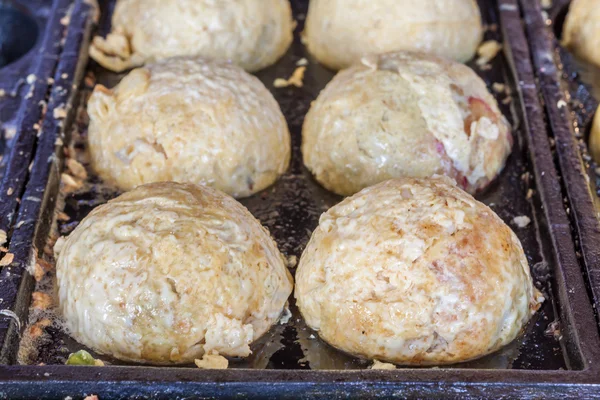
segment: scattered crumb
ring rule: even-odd
[[[394,365],[395,364],[381,362],[377,360],[374,360],[374,362],[370,369],[387,370],[394,370],[398,368]]]
[[[296,66],[307,66],[309,63],[307,59],[305,58],[301,58],[296,62]]]
[[[33,128],[35,130],[39,130],[40,128],[40,127],[39,123],[34,123]]]
[[[96,395],[89,395],[84,398],[84,400],[99,400],[99,397]]]
[[[44,277],[46,273],[52,269],[52,264],[41,258],[37,258],[36,263],[35,261],[33,275],[36,281],[37,282],[38,282]]]
[[[10,196],[14,193],[14,189],[11,187],[10,186],[7,190],[7,195]]]
[[[61,211],[57,213],[56,219],[63,222],[71,220],[70,219],[70,218],[67,214],[62,211]]]
[[[493,90],[497,93],[504,93],[506,89],[506,85],[504,84],[495,82],[492,85]]]
[[[67,114],[67,113],[64,107],[58,107],[53,110],[53,115],[55,119],[62,119],[66,118]]]
[[[71,175],[77,178],[83,179],[87,179],[87,173],[84,166],[75,159],[74,158],[70,158],[66,160],[66,165]]]
[[[51,296],[45,293],[41,292],[33,292],[32,295],[32,306],[34,309],[45,310],[49,308],[52,304],[52,300]]]
[[[305,66],[300,66],[295,70],[290,78],[286,80],[286,79],[279,78],[275,79],[274,84],[273,82],[274,87],[278,88],[282,88],[290,86],[295,86],[299,88],[303,86],[303,81],[306,68]]]
[[[55,81],[54,80],[52,77],[48,77],[47,79],[47,83],[50,85],[54,84]]]
[[[7,235],[6,231],[0,229],[0,246],[4,245],[6,243],[7,239]]]
[[[296,267],[297,263],[297,257],[298,256],[292,255],[287,258],[287,266],[288,268],[292,268]]]
[[[494,40],[490,40],[482,43],[477,50],[477,53],[479,57],[476,61],[476,64],[481,67],[488,63],[495,58],[498,53],[502,48],[502,45],[498,42]]]
[[[279,320],[279,324],[283,325],[288,323],[292,316],[292,314],[288,307],[287,303],[283,310]]]
[[[316,339],[316,336],[314,334],[310,334],[309,337],[309,339]]]
[[[567,103],[563,100],[562,99],[557,102],[557,107],[560,109],[567,106]]]
[[[61,25],[66,26],[70,23],[70,15],[68,14],[61,18],[60,21]]]
[[[40,337],[44,332],[44,328],[45,328],[51,324],[51,320],[47,318],[43,318],[34,324],[29,328],[29,333],[32,339],[36,339]]]
[[[553,4],[553,0],[541,0],[541,4],[544,9],[549,9],[551,8]]]
[[[512,223],[518,227],[519,228],[523,228],[527,227],[530,223],[531,221],[529,217],[525,216],[518,216],[514,218],[513,217]]]
[[[526,199],[528,200],[532,198],[534,193],[533,189],[529,188],[526,195]]]
[[[561,334],[559,321],[552,321],[548,326],[544,333],[547,336],[552,337],[556,340],[561,340],[562,338],[562,334]]]
[[[0,267],[8,266],[9,265],[13,262],[14,258],[14,254],[12,253],[6,253],[0,260]]]
[[[35,74],[31,74],[26,77],[26,81],[29,85],[30,84],[34,83],[36,79],[36,75]]]
[[[197,367],[201,369],[228,369],[228,360],[224,357],[220,355],[216,354],[206,354],[200,359],[195,359],[194,361]]]
[[[73,192],[81,188],[83,183],[79,181],[70,175],[62,172],[61,177],[61,190],[64,194],[68,194]]]
[[[4,97],[6,95],[6,91],[4,89],[0,89],[0,97]]]
[[[505,105],[510,103],[512,100],[513,99],[509,96],[507,97],[501,101],[503,105],[504,103]]]

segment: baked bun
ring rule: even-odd
[[[365,55],[404,50],[426,52],[440,55],[462,62],[472,59],[483,35],[480,11],[475,0],[327,0],[311,0],[309,6],[304,34],[304,41],[310,52],[318,61],[328,67],[336,70],[348,67],[356,63]]]
[[[294,25],[289,0],[237,0],[233,1],[195,0],[118,0],[112,19],[112,32],[105,38],[95,37],[89,50],[91,57],[108,69],[119,72],[152,61],[178,56],[198,56],[231,61],[249,71],[257,71],[274,63],[285,53],[292,42]]]
[[[519,240],[507,225],[490,209],[457,187],[446,176],[424,180],[416,179],[390,180],[366,189],[346,199],[323,214],[300,260],[296,275],[295,297],[299,308],[308,326],[317,331],[321,338],[336,348],[360,357],[407,365],[428,365],[456,363],[480,357],[496,350],[514,340],[544,299],[533,285],[528,264]]]
[[[510,127],[483,81],[468,67],[450,60],[420,53],[398,52],[363,58],[361,63],[338,73],[313,103],[304,121],[302,150],[304,162],[322,185],[337,194],[348,195],[379,182],[396,177],[427,177],[437,174],[444,174],[456,180],[461,188],[473,193],[487,186],[502,170],[513,145]]]
[[[188,363],[207,354],[245,357],[250,354],[249,345],[264,333],[277,321],[292,290],[293,280],[273,239],[257,220],[240,204],[225,194],[210,188],[195,185],[164,182],[141,186],[93,210],[68,237],[60,249],[56,267],[59,304],[68,330],[75,339],[98,352],[124,360],[156,364],[175,363]]]
[[[173,181],[209,185],[236,197],[248,196],[269,186],[287,169],[291,153],[290,137],[285,119],[275,99],[259,80],[238,67],[224,62],[210,61],[200,58],[174,58],[131,71],[112,91],[97,85],[88,103],[89,123],[89,147],[93,168],[103,180],[123,190],[129,190],[141,184],[162,181]]]

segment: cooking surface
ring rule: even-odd
[[[539,369],[552,370],[577,368],[569,365],[562,350],[560,328],[556,324],[552,268],[542,255],[536,221],[541,216],[533,214],[532,199],[528,198],[529,189],[535,192],[535,182],[527,164],[527,152],[518,100],[504,55],[500,53],[492,62],[489,70],[479,69],[473,61],[469,64],[485,81],[512,125],[515,144],[506,167],[499,177],[487,190],[475,197],[492,208],[516,233],[524,247],[536,286],[542,290],[547,300],[519,338],[501,350],[484,358],[454,366],[460,368],[506,369]],[[273,93],[286,117],[292,137],[293,148],[291,165],[288,171],[275,185],[260,193],[241,201],[270,231],[285,256],[299,259],[312,231],[317,225],[320,214],[342,199],[323,189],[303,165],[300,150],[302,123],[311,103],[334,74],[315,62],[307,53],[299,38],[307,8],[307,1],[295,1],[294,14],[298,23],[294,43],[286,55],[277,64],[256,74]],[[371,360],[360,360],[337,351],[320,340],[315,332],[306,327],[291,297],[292,318],[286,324],[278,324],[252,346],[253,353],[248,359],[232,360],[229,368],[304,369],[364,369],[371,365]],[[59,324],[46,328],[49,335],[34,349],[23,349],[20,361],[33,364],[64,364],[69,354],[84,348],[64,333]],[[80,220],[95,207],[118,195],[93,177],[85,190],[66,197],[64,210],[70,218],[69,222],[59,222],[60,235],[65,235],[72,231]],[[304,57],[309,60],[303,88],[274,88],[273,81],[277,78],[288,78],[296,67],[296,62]],[[501,41],[497,12],[480,1],[484,22],[488,27],[485,38]],[[112,88],[122,76],[108,72],[92,62],[89,68],[100,83]],[[75,126],[77,147],[85,154],[85,112]],[[527,215],[533,223],[524,228],[518,228],[512,221],[514,217]],[[506,83],[511,90],[511,95],[493,92],[492,83]],[[99,355],[106,362],[120,364],[125,363]],[[36,322],[40,315],[33,313],[30,322]],[[85,98],[91,89],[87,86],[82,97]],[[108,28],[104,21],[103,30]]]

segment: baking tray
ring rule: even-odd
[[[27,309],[36,283],[26,268],[44,255],[56,204],[70,216],[70,221],[58,223],[60,234],[68,234],[92,208],[116,195],[92,176],[85,189],[62,199],[58,188],[64,153],[56,138],[73,145],[68,154],[85,151],[85,101],[91,88],[92,75],[83,80],[91,7],[83,1],[75,1],[64,47],[74,46],[67,60],[61,56],[56,77],[62,77],[62,68],[70,68],[71,85],[63,81],[58,87],[70,89],[66,96],[61,89],[51,91],[49,107],[66,101],[71,110],[63,124],[58,124],[47,111],[26,191],[32,201],[21,203],[9,250],[16,255],[12,264],[0,271],[0,296],[4,310],[0,317],[0,367],[0,398],[52,398],[96,393],[101,398],[212,398],[319,397],[323,398],[368,396],[445,397],[534,397],[577,398],[594,396],[600,388],[600,339],[573,240],[535,82],[528,45],[525,38],[519,5],[516,0],[480,1],[480,6],[488,28],[486,38],[504,39],[504,53],[497,56],[488,69],[475,68],[489,85],[503,82],[511,89],[510,102],[503,102],[508,95],[498,94],[499,104],[514,126],[515,146],[501,177],[477,198],[491,206],[509,225],[515,216],[528,215],[533,222],[526,228],[513,227],[523,244],[537,285],[548,298],[543,307],[516,341],[500,351],[477,361],[441,368],[403,368],[392,371],[368,370],[369,363],[337,352],[315,337],[304,325],[293,303],[291,321],[276,326],[253,347],[254,353],[249,360],[233,360],[229,370],[202,370],[188,367],[154,367],[128,365],[100,356],[109,365],[102,367],[77,367],[61,365],[69,353],[82,348],[55,326],[46,328],[47,339],[34,348],[33,357],[18,357],[21,335],[37,317]],[[310,104],[334,74],[311,60],[299,40],[308,1],[291,1],[298,24],[295,42],[282,61],[256,75],[272,90],[287,119],[292,136],[293,154],[290,170],[272,187],[242,202],[270,230],[285,255],[299,257],[321,213],[341,199],[320,187],[302,164],[300,153],[301,124]],[[289,76],[302,56],[310,60],[302,88],[273,89],[273,79]],[[120,79],[90,62],[87,69],[100,82],[110,86]],[[113,1],[101,3],[103,14],[99,30],[106,33]]]
[[[597,108],[600,85],[595,80],[599,75],[597,69],[580,61],[559,44],[564,22],[570,4],[570,0],[555,0],[549,9],[544,10],[538,2],[523,0],[523,9],[535,67],[540,84],[550,128],[549,132],[555,145],[553,151],[562,176],[561,182],[570,205],[569,214],[574,230],[578,254],[583,262],[583,272],[586,277],[590,295],[593,299],[596,313],[600,302],[600,226],[598,218],[600,210],[600,170],[589,154],[587,144],[592,120]]]

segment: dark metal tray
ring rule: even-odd
[[[488,71],[472,65],[491,88],[492,83],[504,83],[511,89],[510,102],[504,105],[505,94],[497,95],[501,108],[512,124],[516,141],[512,154],[500,178],[477,198],[489,205],[509,224],[515,216],[528,215],[533,223],[526,228],[514,228],[525,249],[537,285],[548,299],[520,338],[500,351],[476,361],[443,368],[404,368],[392,371],[367,370],[369,363],[343,354],[312,337],[292,303],[292,319],[286,324],[276,326],[253,347],[254,355],[247,360],[233,360],[229,370],[200,370],[196,368],[128,366],[105,357],[99,357],[113,365],[102,367],[76,367],[62,365],[69,353],[82,348],[58,327],[46,328],[46,339],[36,347],[33,358],[20,359],[33,365],[16,365],[21,332],[34,320],[28,309],[35,281],[25,269],[43,255],[56,204],[64,205],[59,192],[60,174],[63,168],[63,148],[55,139],[74,140],[79,150],[84,150],[86,125],[78,106],[83,106],[91,88],[81,84],[86,62],[92,8],[83,0],[76,0],[72,12],[40,136],[29,149],[36,152],[33,165],[21,199],[9,243],[9,252],[15,254],[14,262],[0,271],[0,362],[0,398],[54,398],[95,393],[103,400],[109,398],[318,397],[327,398],[368,396],[453,397],[534,397],[577,398],[594,396],[600,387],[600,341],[565,207],[544,120],[517,0],[479,1],[488,28],[485,38],[503,41],[505,52],[494,59]],[[272,187],[242,202],[271,232],[285,255],[299,257],[321,213],[341,199],[320,187],[303,166],[300,153],[301,126],[309,105],[334,74],[310,59],[299,40],[308,0],[291,1],[299,24],[293,46],[278,64],[256,74],[274,94],[286,116],[292,136],[293,154],[290,170]],[[65,212],[72,218],[57,227],[65,235],[94,207],[115,195],[93,177],[85,189],[64,198]],[[289,76],[302,56],[310,60],[303,88],[273,89],[274,78]],[[94,72],[99,82],[112,87],[121,76],[106,72],[91,61],[86,70]],[[113,1],[102,2],[103,20],[99,30],[106,32]],[[53,119],[52,109],[66,105],[71,110],[64,121]],[[548,329],[558,320],[559,331]]]
[[[596,314],[600,303],[600,225],[598,218],[600,210],[600,170],[589,154],[587,144],[590,128],[600,97],[600,85],[593,80],[599,78],[597,69],[578,60],[560,44],[564,22],[571,0],[555,0],[549,9],[543,10],[537,1],[530,2],[523,0],[523,10],[537,75],[539,79],[549,125],[549,132],[554,144],[553,152],[562,176],[561,183],[570,204],[569,216],[573,225],[578,255],[582,258],[587,287],[594,302]]]

